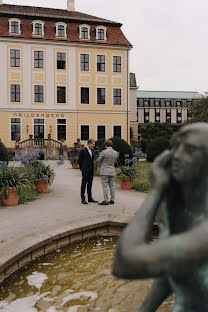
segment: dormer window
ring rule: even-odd
[[[90,39],[90,26],[86,25],[80,25],[79,28],[79,39]]]
[[[97,27],[96,28],[96,40],[107,40],[106,33],[107,28],[104,26],[99,26]]]
[[[20,27],[21,21],[18,19],[10,19],[9,22],[9,33],[14,34],[21,34]]]
[[[40,36],[44,36],[44,22],[40,21],[34,21],[32,22],[33,24],[33,35]]]
[[[56,28],[56,37],[61,37],[65,38],[66,36],[66,26],[68,26],[64,23],[57,23],[55,24]]]

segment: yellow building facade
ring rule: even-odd
[[[33,8],[20,6],[0,5],[0,27],[5,31],[0,36],[0,138],[7,148],[14,148],[16,139],[26,140],[31,136],[36,139],[46,139],[50,136],[54,140],[59,141],[63,138],[68,147],[73,147],[78,138],[85,146],[89,138],[97,139],[102,138],[106,139],[115,136],[119,136],[125,140],[129,141],[129,114],[128,110],[129,100],[129,51],[132,47],[121,31],[121,24],[98,18],[74,11],[72,3],[68,0],[68,10],[60,10],[41,8]]]

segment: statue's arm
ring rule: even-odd
[[[157,309],[162,303],[162,302],[172,294],[172,290],[170,286],[169,282],[167,278],[162,278],[158,279],[154,282],[152,287],[148,294],[144,300],[138,312],[155,312]]]

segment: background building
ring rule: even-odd
[[[131,79],[131,97],[130,112],[131,128],[131,133],[132,139],[136,140],[140,140],[139,126],[151,122],[167,122],[171,124],[176,131],[179,128],[183,122],[187,120],[188,116],[188,107],[192,104],[192,100],[203,97],[201,96],[203,95],[197,92],[175,91],[150,91],[136,90],[136,100],[133,94],[136,88],[136,80],[135,78],[134,83]]]
[[[26,140],[31,135],[37,139],[46,139],[50,134],[52,139],[60,141],[63,137],[69,147],[74,145],[79,137],[84,145],[90,137],[95,139],[119,136],[126,140],[129,139],[128,101],[129,95],[129,51],[132,47],[121,31],[122,24],[74,11],[74,0],[68,0],[68,10],[2,4],[0,0],[0,132],[0,138],[8,148],[14,147],[14,142],[17,137],[21,141]]]

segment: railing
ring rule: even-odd
[[[36,147],[40,147],[49,146],[49,145],[57,148],[61,148],[62,147],[62,143],[58,141],[51,139],[29,139],[19,142],[19,148],[22,149],[29,146],[32,147],[30,146]]]

